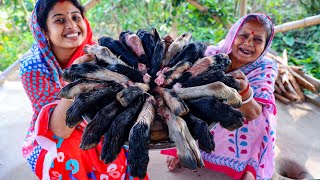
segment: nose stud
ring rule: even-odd
[[[244,45],[246,45],[250,47],[253,47],[253,43],[247,43],[247,41],[244,41]]]

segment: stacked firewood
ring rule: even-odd
[[[276,99],[277,99],[285,104],[288,104],[292,102],[300,103],[305,101],[306,97],[305,92],[304,94],[304,89],[309,91],[315,94],[319,95],[318,91],[320,86],[320,81],[308,75],[303,72],[301,67],[295,66],[289,66],[288,63],[287,53],[285,49],[282,57],[273,54],[269,52],[267,54],[268,57],[274,60],[278,63],[278,76],[276,80],[275,87],[275,95]]]

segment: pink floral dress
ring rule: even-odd
[[[271,32],[271,36],[262,55],[255,61],[240,68],[240,69],[248,78],[250,86],[254,92],[254,98],[258,103],[262,104],[262,113],[258,118],[252,121],[245,121],[243,126],[233,131],[229,131],[223,128],[218,124],[210,131],[214,134],[215,147],[215,151],[211,153],[201,152],[203,158],[205,163],[205,167],[228,175],[234,179],[240,179],[246,171],[250,171],[258,179],[271,179],[273,174],[274,162],[274,151],[276,130],[275,126],[276,124],[275,119],[276,109],[274,93],[274,85],[277,75],[277,66],[275,62],[265,57],[264,55],[271,44],[273,37],[274,31],[272,28]],[[240,19],[232,26],[227,35],[225,40],[221,41],[217,46],[209,46],[206,51],[206,56],[211,56],[220,53],[230,54],[232,44],[245,19],[250,15],[255,16],[260,16],[268,21],[272,24],[272,23],[269,17],[263,14],[250,14]],[[165,150],[161,153],[164,154],[173,155],[175,151]]]

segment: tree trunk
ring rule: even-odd
[[[247,13],[247,0],[241,0],[240,3],[240,17],[242,17],[246,15]]]

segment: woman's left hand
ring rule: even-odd
[[[238,91],[241,96],[243,101],[247,101],[239,110],[243,113],[247,120],[253,120],[257,118],[261,114],[262,110],[262,105],[261,105],[258,103],[252,98],[251,99],[250,96],[253,96],[253,92],[250,88],[249,82],[247,78],[243,72],[238,70],[239,71],[234,71],[230,73],[229,74],[235,78],[238,83],[239,81],[240,85],[240,90]],[[250,98],[250,100],[248,102],[249,97]]]
[[[84,55],[79,57],[72,63],[75,64],[81,64],[85,62],[88,62],[94,59],[95,55],[91,54],[86,54]]]
[[[242,93],[244,91],[245,91],[249,84],[249,82],[247,78],[243,72],[239,70],[231,72],[230,71],[229,75],[233,76],[240,85],[240,90],[237,92]]]

